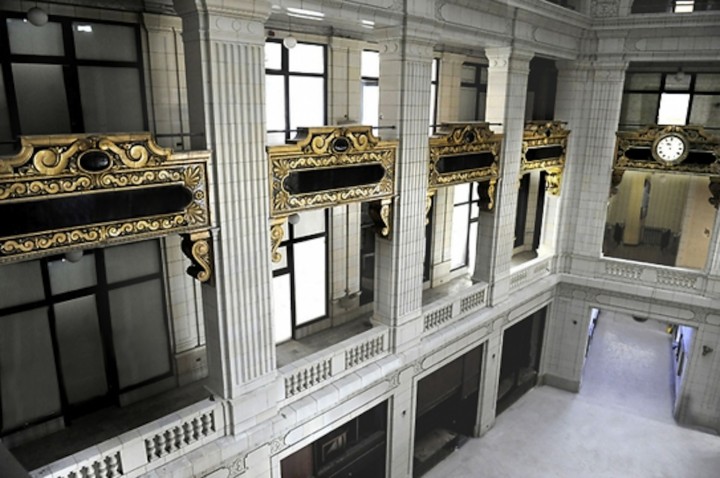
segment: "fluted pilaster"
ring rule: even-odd
[[[270,254],[269,250],[268,171],[264,148],[265,126],[264,20],[269,12],[269,6],[263,2],[243,2],[244,10],[235,10],[210,0],[197,5],[193,1],[175,0],[176,9],[183,18],[192,132],[205,134],[193,138],[194,147],[206,147],[213,150],[213,174],[212,181],[214,224],[220,229],[214,234],[215,284],[203,288],[208,342],[211,388],[225,398],[235,398],[250,391],[273,375],[275,368],[275,350],[272,334]]]
[[[529,68],[532,53],[515,50],[510,47],[486,49],[486,55],[489,61],[486,115],[486,120],[501,125],[492,127],[504,135],[502,144],[500,178],[497,185],[495,210],[488,213],[481,213],[479,218],[477,258],[473,280],[492,283],[491,304],[497,303],[505,298],[509,292],[509,272],[512,255],[519,175]]]

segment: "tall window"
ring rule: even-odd
[[[0,16],[0,59],[2,71],[0,75],[0,154],[11,152],[18,135],[147,130],[147,115],[145,105],[139,28],[135,25],[108,22],[88,21],[52,16],[47,24],[40,28],[32,25],[24,19],[22,14],[6,13]]]
[[[281,263],[273,264],[273,292],[275,328],[275,342],[280,343],[296,337],[297,330],[327,316],[327,253],[327,211],[323,209],[305,212],[297,215],[298,221],[294,224],[290,223],[286,234],[278,250],[282,255]]]
[[[367,125],[378,126],[379,120],[379,52],[364,50],[361,57],[361,74],[362,96],[362,124]]]
[[[265,45],[266,89],[266,113],[269,144],[282,144],[294,136],[293,130],[300,127],[322,126],[326,124],[326,49],[324,45],[305,43],[299,43],[292,49],[285,48],[279,40],[268,40]]]
[[[479,207],[478,203],[479,197],[474,182],[454,186],[454,201],[452,225],[451,266],[453,270],[467,265],[470,274],[474,273],[478,227]]]
[[[432,60],[431,79],[430,113],[429,135],[433,135],[436,130],[437,114],[438,90],[439,63],[439,59],[435,58]]]
[[[679,125],[692,124],[700,124],[709,129],[720,129],[720,109],[715,105],[720,104],[720,73],[685,72],[679,70],[675,72],[662,73],[654,72],[628,72],[626,77],[620,123],[620,129],[631,129],[654,123]]]
[[[154,240],[88,251],[76,257],[71,254],[0,266],[0,358],[0,431],[5,434],[58,417],[64,417],[66,421],[101,407],[118,403],[121,394],[172,375],[170,347],[164,283],[159,242]]]
[[[487,88],[487,67],[478,64],[470,63],[466,63],[462,65],[461,76],[460,101],[459,121],[482,121],[485,117],[486,94]]]

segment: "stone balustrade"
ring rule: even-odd
[[[646,263],[641,263],[609,258],[603,258],[598,264],[596,271],[598,275],[609,280],[625,282],[678,292],[690,292],[702,295],[705,293],[707,278],[702,272],[688,269],[674,268]]]

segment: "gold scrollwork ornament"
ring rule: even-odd
[[[370,216],[374,223],[374,227],[377,234],[382,237],[388,239],[390,238],[392,219],[391,221],[392,205],[392,199],[383,199],[381,200],[370,203],[369,212]]]
[[[282,254],[278,250],[280,244],[284,236],[284,226],[287,216],[280,217],[271,219],[271,229],[270,233],[271,245],[271,258],[273,263],[279,263],[282,258]]]
[[[182,235],[182,239],[181,248],[186,256],[191,260],[191,265],[186,269],[187,273],[202,283],[208,282],[212,276],[211,239],[211,235],[209,231],[202,231],[194,233]]]

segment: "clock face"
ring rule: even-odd
[[[686,152],[686,143],[682,138],[676,135],[668,135],[659,139],[656,144],[655,149],[656,154],[659,159],[666,162],[675,162],[683,158]]]

